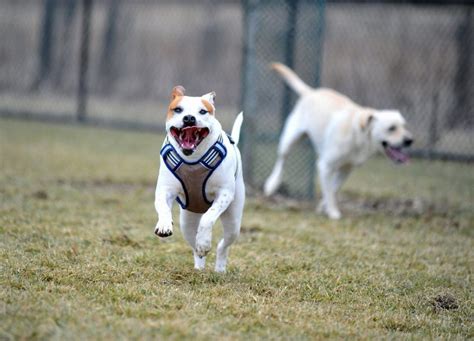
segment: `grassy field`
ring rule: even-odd
[[[0,339],[113,339],[117,338],[174,339],[241,339],[402,338],[430,338],[463,339],[474,337],[473,277],[474,265],[474,173],[471,166],[438,162],[414,161],[407,168],[394,167],[384,160],[375,159],[356,172],[344,189],[342,206],[346,218],[334,223],[314,213],[310,203],[297,204],[279,199],[267,203],[257,196],[248,199],[240,240],[231,250],[228,274],[220,275],[211,272],[216,248],[211,251],[208,270],[199,273],[193,270],[192,256],[179,231],[170,239],[162,241],[152,234],[156,219],[153,204],[153,195],[161,137],[156,135],[5,120],[0,120]]]

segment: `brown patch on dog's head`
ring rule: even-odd
[[[214,115],[214,106],[207,100],[202,98],[201,100],[206,109],[209,113],[209,114]]]
[[[215,110],[214,105],[216,95],[217,94],[213,91],[201,96],[201,100],[207,111],[212,115],[214,115]]]
[[[185,93],[185,88],[182,86],[178,85],[173,88],[171,95],[171,101],[168,107],[167,116],[167,120],[171,119],[173,117],[174,111],[173,111],[178,105]]]

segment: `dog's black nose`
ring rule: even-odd
[[[414,139],[412,138],[405,138],[404,141],[404,146],[407,147],[411,146],[414,141]]]
[[[191,115],[187,115],[183,117],[183,123],[186,125],[195,125],[196,121],[195,117]]]

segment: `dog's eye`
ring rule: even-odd
[[[204,115],[208,113],[209,112],[203,109],[202,109],[198,112],[202,115]]]
[[[182,111],[184,110],[180,107],[177,107],[173,109],[174,112],[179,114],[180,113],[184,112]]]
[[[389,127],[388,130],[389,132],[393,132],[398,128],[394,125],[393,125]]]

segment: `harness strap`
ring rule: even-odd
[[[167,167],[181,184],[185,195],[184,202],[178,196],[177,200],[182,208],[197,213],[205,213],[213,203],[207,199],[205,188],[208,179],[221,163],[227,155],[227,150],[223,143],[222,135],[221,134],[215,144],[205,153],[201,159],[195,162],[187,162],[180,156],[172,145],[167,140],[160,152],[164,162]]]

